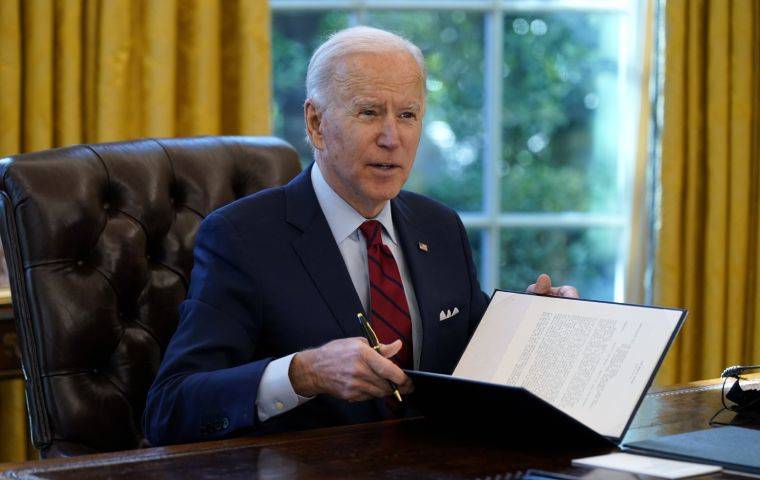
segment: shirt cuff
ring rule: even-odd
[[[295,353],[270,362],[265,369],[260,381],[255,403],[259,420],[263,422],[268,419],[289,411],[313,398],[300,396],[294,390],[289,377],[289,367]]]

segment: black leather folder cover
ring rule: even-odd
[[[731,426],[724,426],[680,434],[665,436],[647,440],[628,443],[623,447],[625,451],[660,457],[722,466],[725,470],[756,474],[760,473],[760,430]]]
[[[480,431],[504,432],[505,439],[518,437],[521,442],[535,441],[543,445],[570,446],[619,446],[653,379],[686,316],[686,310],[668,309],[680,312],[680,317],[670,336],[668,343],[662,351],[656,366],[649,374],[648,382],[638,394],[638,402],[630,414],[626,425],[618,437],[604,436],[523,388],[460,378],[453,376],[413,370],[404,370],[415,384],[415,391],[409,398],[409,405],[428,417],[441,420],[441,425],[455,425]],[[561,300],[573,302],[614,303],[608,302],[570,298]],[[522,295],[534,295],[526,293],[505,290],[505,292]]]
[[[523,388],[456,378],[452,376],[419,371],[405,370],[415,385],[415,392],[407,397],[409,404],[429,417],[441,420],[449,425],[481,431],[501,432],[505,438],[518,438],[522,442],[539,443],[543,445],[614,446],[614,441],[601,435]]]

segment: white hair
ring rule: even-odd
[[[313,54],[309,62],[306,79],[306,97],[311,100],[320,108],[325,108],[329,103],[330,91],[337,63],[340,58],[351,54],[405,51],[411,54],[419,67],[422,82],[423,96],[425,92],[425,83],[427,76],[427,69],[423,55],[420,49],[410,41],[396,34],[379,29],[365,26],[357,26],[338,31],[331,35]]]

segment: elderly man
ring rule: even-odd
[[[488,297],[480,290],[464,227],[454,211],[420,195],[401,191],[413,165],[425,111],[425,63],[419,48],[390,32],[357,26],[337,33],[314,52],[307,73],[306,127],[316,162],[286,186],[257,193],[220,209],[205,219],[197,236],[194,265],[188,297],[181,307],[181,320],[148,397],[144,421],[145,432],[153,445],[217,438],[234,433],[280,431],[377,420],[397,413],[388,410],[389,380],[406,393],[412,386],[402,367],[450,374],[487,305]],[[355,318],[362,311],[370,320],[383,345],[378,352],[369,347]],[[543,274],[529,292],[576,295],[572,287],[551,288],[549,278]]]

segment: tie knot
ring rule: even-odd
[[[370,220],[364,222],[359,228],[359,229],[366,240],[368,246],[370,246],[378,244],[382,244],[382,237],[381,233],[382,229],[382,226],[380,222],[375,220]]]

